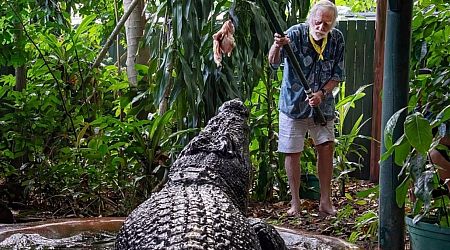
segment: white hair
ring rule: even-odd
[[[337,22],[338,12],[336,6],[331,1],[327,0],[321,0],[319,1],[312,6],[314,7],[311,8],[307,17],[307,22],[309,25],[313,24],[313,17],[315,17],[319,9],[325,9],[329,11],[333,12],[334,18],[332,26],[333,29],[337,24]]]

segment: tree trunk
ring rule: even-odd
[[[100,64],[104,57],[107,53],[109,48],[112,44],[116,37],[119,33],[125,22],[129,17],[131,13],[131,12],[138,3],[138,2],[143,0],[133,0],[129,6],[128,6],[131,11],[126,10],[116,26],[108,38],[105,44],[102,48],[99,54],[91,67],[93,69],[97,68]]]
[[[15,68],[15,77],[16,81],[15,90],[18,91],[22,91],[26,86],[26,69],[25,65],[23,65]]]
[[[142,64],[146,64],[149,59],[149,53],[142,49],[138,57],[139,42],[143,35],[146,20],[144,12],[144,0],[140,0],[136,6],[125,23],[126,32],[127,48],[127,58],[126,62],[127,68],[127,75],[131,86],[137,86],[137,72],[135,68],[135,63]],[[123,3],[125,12],[128,10],[132,0],[124,0]]]
[[[15,78],[16,82],[15,89],[17,91],[22,91],[26,86],[26,69],[25,65],[23,65],[15,67]],[[16,35],[16,40],[18,44],[23,38],[23,28],[21,24],[20,23],[16,23],[15,26],[18,31],[18,32]],[[17,46],[20,47],[20,45]]]
[[[120,76],[121,68],[121,64],[120,47],[120,34],[119,32],[116,36],[116,45],[115,43],[116,49],[116,55],[117,59],[116,63],[118,68],[118,72]],[[119,23],[119,18],[118,9],[117,0],[114,0],[114,12],[116,23],[117,26]]]

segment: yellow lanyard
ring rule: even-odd
[[[319,58],[320,60],[324,60],[323,53],[325,49],[327,42],[327,36],[323,39],[322,44],[320,47],[313,38],[311,34],[309,34],[309,38],[313,47],[318,54],[319,54]]]

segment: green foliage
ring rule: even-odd
[[[232,1],[212,1],[198,1],[187,4],[183,1],[169,1],[162,4],[152,13],[151,22],[146,32],[145,42],[149,47],[156,48],[151,51],[151,68],[155,69],[156,74],[151,77],[156,84],[153,100],[158,104],[164,97],[164,93],[169,89],[170,97],[170,104],[178,107],[185,106],[179,112],[180,117],[188,117],[186,121],[178,123],[182,127],[202,127],[215,114],[217,109],[224,101],[232,98],[239,97],[245,100],[251,97],[253,89],[258,83],[263,73],[263,68],[269,44],[273,38],[261,9],[252,2],[242,1],[236,1],[235,14],[239,20],[234,37],[237,45],[230,58],[223,57],[223,67],[218,68],[213,60],[212,35],[217,32],[228,17],[227,11],[231,8]],[[161,20],[172,20],[169,22],[161,22]]]
[[[437,199],[436,199],[434,204],[433,205],[433,210],[434,208],[437,212],[436,216],[440,226],[445,227],[450,227],[450,217],[448,213],[448,209],[450,206],[450,198],[447,196],[441,196]]]
[[[431,144],[432,140],[432,136],[431,127],[427,120],[423,116],[421,113],[415,113],[408,116],[405,121],[404,126],[405,135],[408,140],[411,144],[411,146],[415,148],[420,153],[425,154],[429,148]],[[419,129],[422,130],[419,133]]]
[[[410,184],[414,185],[414,193],[417,199],[414,205],[413,214],[415,215],[414,223],[426,216],[431,216],[441,209],[437,209],[436,204],[446,205],[444,203],[440,203],[432,198],[431,191],[439,186],[436,172],[437,166],[431,163],[428,153],[439,145],[439,141],[445,134],[445,123],[450,117],[450,103],[448,98],[450,78],[450,55],[448,49],[450,45],[449,30],[446,23],[450,17],[450,4],[439,1],[415,1],[414,16],[412,22],[412,54],[410,92],[409,106],[398,111],[391,117],[386,126],[384,133],[386,152],[381,156],[382,161],[393,156],[396,164],[402,167],[401,174],[406,177],[396,190],[396,197],[397,203],[400,207],[404,206]],[[393,135],[395,129],[403,129],[403,135],[394,142]],[[400,115],[407,115],[403,126],[397,125]],[[437,129],[438,133],[432,134],[433,127]]]
[[[357,162],[352,162],[347,158],[352,154],[358,156],[359,159],[363,158],[362,153],[368,151],[365,147],[359,144],[355,143],[355,139],[359,138],[366,139],[370,139],[370,138],[360,135],[360,130],[366,123],[369,119],[363,122],[363,114],[361,114],[357,121],[353,125],[351,129],[347,134],[344,130],[344,123],[350,109],[355,107],[357,101],[365,96],[364,90],[371,85],[365,85],[360,87],[353,93],[347,95],[345,89],[345,81],[339,85],[339,96],[338,101],[336,104],[336,112],[338,121],[335,126],[337,133],[335,146],[334,175],[337,180],[342,179],[344,182],[348,177],[349,173],[357,169],[361,168],[361,164]]]
[[[20,92],[14,90],[15,78],[10,75],[1,76],[0,81],[0,149],[0,179],[19,184],[32,204],[54,210],[55,214],[64,215],[72,212],[78,215],[125,214],[153,192],[161,187],[165,180],[170,162],[180,150],[180,142],[187,134],[196,130],[181,130],[173,133],[173,110],[161,116],[154,114],[155,106],[149,105],[144,108],[133,90],[129,90],[125,74],[119,72],[116,66],[106,66],[100,71],[90,71],[90,64],[96,56],[95,52],[99,47],[104,26],[94,22],[95,15],[86,16],[77,28],[68,28],[56,22],[43,26],[36,30],[34,25],[25,25],[25,30],[30,33],[25,46],[32,60],[27,63],[28,73],[28,81],[27,88]],[[10,196],[8,190],[1,189],[0,198]]]
[[[170,124],[173,111],[167,113],[163,116],[154,115],[152,120],[139,120],[132,116],[122,119],[113,112],[100,109],[108,107],[115,95],[107,93],[108,86],[114,86],[111,82],[103,81],[102,99],[97,99],[96,110],[81,107],[69,106],[70,116],[74,117],[76,134],[72,134],[69,121],[65,117],[57,89],[45,86],[53,86],[53,80],[47,77],[34,79],[42,84],[28,84],[28,91],[20,92],[14,91],[10,85],[10,76],[4,76],[0,87],[1,99],[6,105],[0,111],[4,114],[0,120],[1,125],[0,152],[0,167],[3,178],[18,176],[23,187],[39,206],[61,205],[60,213],[65,214],[69,212],[88,215],[101,214],[107,211],[125,212],[133,207],[160,185],[168,169],[167,159],[180,150],[174,146],[182,136],[183,131],[172,134]],[[19,170],[14,164],[19,160],[23,166]],[[70,91],[66,91],[66,98],[70,98]],[[76,103],[77,99],[72,96],[71,100]]]
[[[26,61],[28,56],[25,50],[26,41],[23,37],[23,32],[18,15],[23,16],[28,15],[27,11],[30,11],[26,8],[26,1],[15,1],[15,3],[4,1],[0,2],[0,66],[16,66],[23,65]],[[13,13],[11,6],[17,11],[21,10],[20,13]],[[30,13],[31,15],[36,14],[36,12],[34,11]]]
[[[376,240],[378,225],[378,216],[376,212],[371,209],[365,211],[361,213],[360,211],[362,207],[366,208],[376,204],[379,197],[379,186],[374,186],[374,187],[361,191],[352,196],[350,193],[344,193],[347,200],[346,205],[338,211],[336,218],[331,222],[336,228],[343,227],[348,227],[351,223],[354,231],[348,236],[348,241],[353,243],[357,241],[370,239],[372,241]],[[348,221],[348,218],[353,218],[355,214],[359,214],[356,219],[356,221]]]
[[[312,174],[317,175],[317,162],[316,151],[314,145],[314,144],[311,138],[308,139],[304,141],[304,149],[302,152],[300,165],[302,175],[305,174]]]
[[[278,156],[276,147],[276,134],[278,122],[277,102],[278,92],[281,83],[275,76],[276,71],[268,70],[268,79],[261,81],[259,85],[254,89],[252,98],[248,105],[251,109],[250,116],[251,139],[250,146],[250,150],[251,162],[255,169],[254,177],[254,186],[252,190],[252,196],[255,200],[262,201],[273,200],[276,194],[278,199],[285,199],[287,195],[287,185],[282,160]]]
[[[336,0],[335,3],[338,6],[342,5],[351,7],[351,10],[354,12],[367,12],[371,11],[374,12],[376,8],[376,1],[374,0]]]
[[[185,131],[171,132],[171,119],[174,112],[170,111],[161,116],[155,114],[151,120],[140,120],[133,116],[128,116],[121,119],[115,112],[100,109],[112,103],[114,95],[108,94],[112,81],[101,81],[107,86],[103,86],[101,105],[97,105],[98,110],[93,110],[70,106],[70,114],[75,120],[76,135],[72,134],[69,128],[69,120],[65,119],[56,88],[45,88],[46,84],[37,85],[29,84],[28,91],[18,92],[11,89],[9,76],[4,76],[0,88],[2,103],[8,104],[0,112],[6,114],[1,117],[0,159],[1,177],[19,176],[22,186],[39,206],[61,206],[57,213],[63,214],[72,213],[89,215],[102,214],[108,211],[115,213],[124,213],[150,195],[151,190],[161,187],[168,170],[168,160],[181,149],[177,146],[184,133],[193,131]],[[20,170],[13,165],[18,159],[23,163]]]
[[[427,109],[436,115],[442,110],[442,107],[448,106],[450,103],[448,96],[450,89],[450,53],[449,49],[450,41],[450,28],[447,24],[450,17],[450,4],[443,1],[417,1],[414,7],[414,16],[412,22],[412,61],[411,65],[412,79],[410,86],[411,90],[411,97],[409,103],[409,107],[427,106]],[[430,69],[429,74],[423,74],[420,69]]]
[[[403,127],[404,129],[404,136],[402,136],[392,145],[386,144],[387,151],[383,155],[381,161],[394,154],[396,163],[401,163],[402,168],[401,172],[406,175],[405,180],[397,188],[396,192],[398,205],[402,207],[404,203],[409,185],[412,182],[415,188],[414,193],[423,206],[424,210],[419,213],[421,211],[416,211],[417,215],[413,221],[418,221],[430,211],[432,201],[431,196],[431,191],[437,187],[436,174],[435,175],[436,167],[432,164],[428,164],[429,160],[427,157],[427,153],[436,147],[440,139],[444,135],[440,132],[433,137],[432,132],[433,127],[443,127],[439,131],[445,132],[445,122],[449,119],[437,119],[431,122],[424,119],[423,114],[415,112],[406,117]],[[397,120],[393,119],[392,126],[384,131],[386,137],[392,138],[392,133],[396,126]],[[448,117],[450,109],[446,106],[443,116]],[[393,117],[395,118],[400,112],[397,112]]]
[[[293,0],[291,1],[278,1],[277,0],[276,5],[278,8],[279,13],[283,16],[282,21],[286,21],[287,26],[291,26],[301,22],[305,21],[309,10],[311,5],[311,2],[307,0]],[[290,11],[286,11],[287,8]]]
[[[361,215],[357,217],[355,225],[355,230],[349,238],[350,243],[351,242],[355,242],[356,239],[361,240],[365,240],[363,239],[368,238],[373,241],[377,239],[378,224],[379,220],[378,215],[376,211],[368,210]],[[354,239],[356,238],[354,236],[355,232],[358,237],[358,238]],[[353,235],[353,240],[352,238]]]

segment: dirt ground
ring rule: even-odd
[[[288,217],[286,212],[289,207],[289,202],[265,203],[250,203],[249,216],[262,219],[269,223],[279,226],[301,230],[310,233],[337,237],[346,241],[351,242],[359,246],[363,249],[377,249],[378,240],[377,236],[378,224],[378,197],[377,193],[369,191],[377,189],[376,185],[367,181],[351,180],[345,184],[345,194],[343,197],[337,184],[333,186],[333,202],[338,211],[337,215],[324,217],[320,216],[318,212],[318,200],[312,200],[302,199],[302,205],[303,209],[299,215],[294,217]]]

